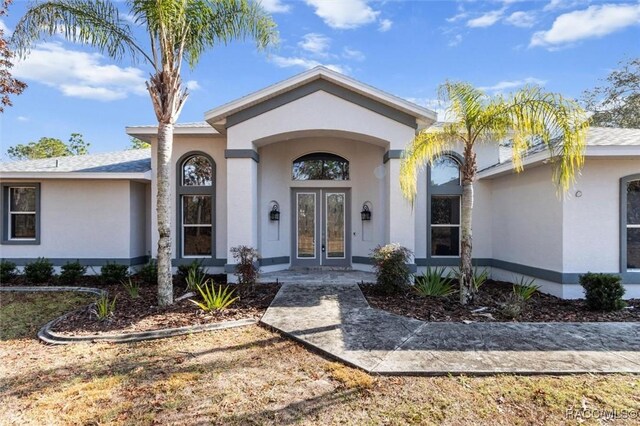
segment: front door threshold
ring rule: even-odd
[[[353,268],[350,266],[317,266],[307,267],[297,266],[293,266],[287,270],[289,271],[300,272],[312,272],[333,271],[353,271]]]

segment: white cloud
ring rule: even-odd
[[[463,19],[465,19],[469,16],[468,12],[462,11],[449,18],[446,18],[446,21],[450,23],[453,23]]]
[[[327,56],[328,52],[331,42],[330,38],[321,34],[315,33],[309,33],[304,35],[302,40],[298,44],[302,49],[315,55],[322,56]]]
[[[457,46],[458,45],[462,42],[463,38],[464,37],[460,34],[456,34],[448,43],[448,46],[453,47]]]
[[[342,56],[347,59],[352,60],[358,61],[362,61],[366,58],[364,53],[358,50],[349,48],[350,47],[344,47],[343,50]]]
[[[552,0],[546,4],[542,10],[546,12],[572,8],[578,5],[585,3],[585,0]]]
[[[385,32],[389,31],[392,27],[394,22],[388,19],[383,19],[379,21],[379,26],[378,30],[381,32]]]
[[[530,44],[531,47],[542,46],[557,47],[590,38],[601,37],[629,26],[640,24],[640,4],[604,4],[590,7],[584,10],[573,11],[558,16],[548,31],[539,31],[533,34]]]
[[[260,2],[262,7],[269,13],[288,13],[291,9],[290,5],[283,4],[281,0],[261,0]]]
[[[334,1],[318,0],[305,0],[306,4],[314,8],[316,15],[320,17],[326,24],[333,28],[340,29],[350,29],[359,27],[376,21],[380,12],[374,10],[368,5],[366,0],[338,0]]]
[[[11,29],[2,21],[4,20],[0,20],[0,29],[4,34],[6,36],[10,36],[12,33]]]
[[[502,17],[504,13],[504,9],[488,12],[476,18],[468,20],[466,24],[468,27],[475,28],[480,28],[489,27],[493,25],[499,21]]]
[[[306,69],[310,69],[321,65],[334,71],[345,74],[347,74],[350,72],[350,68],[342,65],[334,64],[324,64],[318,61],[312,59],[300,57],[285,57],[277,55],[272,55],[270,59],[276,65],[281,68],[298,67]]]
[[[487,86],[479,87],[479,89],[488,92],[501,92],[508,89],[512,89],[527,85],[537,85],[541,86],[545,85],[548,81],[532,77],[528,77],[523,79],[517,80],[501,81],[491,86]]]
[[[140,69],[133,67],[121,67],[110,64],[106,64],[104,56],[97,53],[89,53],[67,49],[57,43],[43,43],[36,46],[25,60],[17,61],[11,72],[17,77],[26,80],[32,80],[57,89],[66,96],[105,101],[111,101],[126,98],[129,94],[142,95],[147,94],[145,83],[144,72]]]
[[[516,11],[509,16],[504,19],[505,22],[511,25],[518,27],[525,28],[529,28],[536,24],[536,17],[535,12]]]
[[[197,81],[195,80],[190,80],[186,82],[186,88],[191,91],[195,91],[200,89],[201,87]]]
[[[18,121],[22,122],[26,122],[30,121],[29,117],[23,116],[19,116],[15,119]]]

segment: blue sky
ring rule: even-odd
[[[263,6],[272,12],[280,33],[280,45],[268,52],[256,52],[254,44],[237,42],[227,46],[219,46],[203,57],[196,70],[185,72],[184,77],[192,91],[179,121],[201,121],[205,111],[319,64],[324,64],[388,92],[436,109],[436,86],[447,79],[467,81],[492,93],[516,89],[526,83],[539,84],[570,97],[579,97],[585,89],[593,88],[621,61],[640,56],[640,1],[598,2],[580,0],[510,1],[459,1],[263,0]],[[29,87],[0,118],[0,140],[2,155],[10,145],[32,141],[47,136],[67,140],[72,132],[80,132],[91,145],[91,153],[124,149],[129,142],[124,130],[126,125],[153,124],[155,119],[144,83],[148,68],[145,64],[117,63],[85,47],[68,43],[55,37],[35,47],[30,56],[14,68],[14,74],[28,83]],[[9,32],[26,9],[27,2],[16,0],[0,25]]]

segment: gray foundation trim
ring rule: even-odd
[[[172,266],[176,267],[178,266],[189,265],[193,263],[194,261],[198,261],[202,266],[209,267],[214,267],[216,266],[221,267],[225,266],[227,259],[201,258],[180,258],[178,259],[172,259]]]
[[[579,276],[587,272],[577,273],[566,273],[525,265],[496,259],[484,258],[473,259],[473,266],[486,267],[493,267],[547,281],[563,284],[579,284]],[[458,258],[435,258],[416,258],[415,261],[417,265],[421,267],[434,266],[448,266],[452,267],[459,266],[460,262]],[[640,272],[623,272],[625,273],[609,272],[612,274],[621,276],[623,284],[627,285],[636,284],[640,284]]]
[[[372,265],[373,263],[372,259],[370,257],[362,256],[352,256],[352,263],[354,263]]]
[[[288,256],[279,256],[281,257],[261,258],[259,261],[259,265],[262,266],[278,265],[282,264],[286,264],[290,263],[290,257]]]
[[[415,129],[417,128],[417,122],[415,117],[399,110],[343,87],[324,79],[320,78],[309,83],[237,112],[227,117],[226,128],[228,128],[311,94],[321,90],[357,105]]]
[[[148,263],[149,257],[147,256],[138,256],[140,257],[128,258],[46,258],[55,266],[63,266],[69,262],[74,262],[78,261],[82,266],[103,266],[109,263],[114,263],[122,265],[134,266]],[[38,258],[4,258],[3,256],[2,260],[10,261],[14,263],[18,266],[24,266],[29,263],[36,261]]]
[[[383,163],[387,163],[390,159],[402,159],[403,154],[403,150],[389,150],[384,153],[383,158]]]
[[[627,217],[627,192],[628,184],[633,181],[640,180],[640,173],[627,176],[620,178],[620,255],[620,273],[624,275],[627,274],[634,274],[631,272],[627,272]],[[640,273],[636,274],[640,275]],[[640,279],[638,279],[639,283]]]
[[[41,188],[40,183],[30,182],[3,182],[1,186],[1,201],[2,211],[0,228],[1,242],[2,245],[40,245],[41,233],[40,219],[41,217],[41,205],[40,201],[41,197]],[[9,207],[9,188],[18,186],[23,187],[34,187],[36,191],[36,232],[35,239],[31,240],[10,240],[8,227],[9,221],[8,213]]]
[[[260,160],[259,154],[255,150],[251,149],[226,149],[224,152],[225,158],[249,158],[253,159],[258,164]]]

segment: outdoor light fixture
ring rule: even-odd
[[[277,202],[274,202],[270,212],[269,213],[269,217],[271,221],[279,221],[280,219],[280,215],[279,206]]]
[[[367,204],[365,203],[362,208],[361,215],[362,222],[363,221],[370,221],[371,219],[371,214],[372,214]]]

